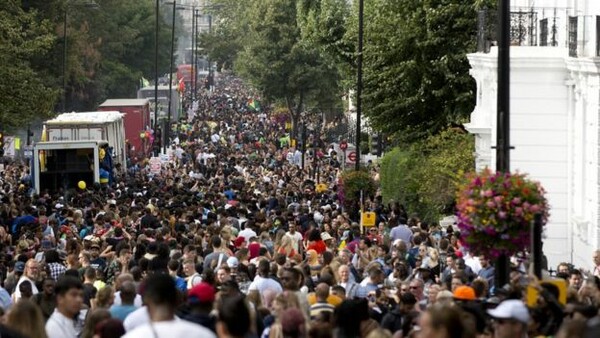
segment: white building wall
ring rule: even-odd
[[[600,147],[598,135],[599,131],[599,125],[598,116],[600,104],[599,100],[600,86],[599,70],[592,58],[567,58],[567,67],[569,74],[567,85],[570,99],[569,116],[572,121],[569,128],[569,151],[572,156],[571,170],[568,175],[570,189],[569,196],[571,200],[569,208],[571,235],[574,245],[571,260],[577,265],[590,266],[593,251],[599,247],[600,239],[598,234],[599,212],[599,195],[600,191],[599,180],[599,152]]]
[[[511,0],[511,11],[523,13],[535,12],[537,46],[524,47],[513,44],[531,44],[531,38],[523,41],[512,40],[511,53],[511,143],[515,148],[511,153],[511,169],[528,173],[546,187],[551,208],[551,217],[546,228],[544,251],[549,259],[550,267],[556,267],[557,263],[565,261],[587,269],[592,268],[592,252],[600,247],[600,84],[600,41],[596,33],[599,28],[600,0]],[[466,127],[476,138],[476,160],[477,170],[486,167],[495,168],[495,151],[491,148],[496,142],[496,112],[497,50],[493,48],[490,54],[479,53],[468,55],[472,67],[471,74],[478,84],[476,106]],[[577,17],[576,57],[569,56],[569,17]],[[548,18],[548,46],[541,46],[542,36],[540,20]],[[554,48],[550,46],[553,33],[557,42]]]
[[[512,47],[511,52],[511,145],[515,147],[511,152],[511,170],[528,173],[532,179],[540,181],[547,191],[547,197],[552,208],[550,220],[547,226],[544,251],[552,265],[565,260],[570,252],[567,209],[568,191],[567,103],[568,91],[565,85],[567,74],[564,55],[566,51],[560,48],[542,49],[535,47]],[[496,143],[496,127],[497,49],[493,48],[489,54],[477,53],[468,56],[472,66],[471,74],[476,79],[478,86],[477,104],[471,116],[471,122],[465,127],[476,136],[477,169],[482,169],[486,166],[495,169],[495,150],[490,147]]]

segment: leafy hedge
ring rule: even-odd
[[[473,136],[459,129],[452,128],[423,140],[401,148],[397,147],[384,156],[381,163],[381,185],[384,202],[397,201],[404,205],[410,213],[415,213],[422,219],[433,221],[437,220],[442,216],[453,213],[456,185],[464,173],[474,170],[474,143]]]

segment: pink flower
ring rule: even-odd
[[[488,201],[486,204],[487,207],[490,208],[495,208],[496,205],[495,204],[493,201]]]
[[[513,205],[517,205],[521,203],[521,199],[518,197],[514,197],[516,198],[513,198],[511,202]]]
[[[507,217],[507,213],[503,211],[501,211],[498,213],[498,217],[501,219],[506,219]]]
[[[515,208],[515,215],[518,216],[522,216],[523,214],[523,209],[522,207],[519,207]]]
[[[503,196],[502,195],[498,195],[494,197],[494,201],[497,203],[501,203],[503,199]]]
[[[489,189],[485,191],[484,194],[485,197],[492,197],[493,195],[493,191],[490,189]]]

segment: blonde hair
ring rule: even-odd
[[[439,253],[437,249],[433,248],[429,248],[429,255],[430,259],[434,262],[437,262],[439,259]]]
[[[96,308],[109,308],[114,300],[114,291],[111,286],[105,286],[105,287],[99,290],[98,291],[96,295]]]
[[[39,307],[31,301],[27,299],[20,299],[10,310],[7,319],[7,326],[24,336],[32,338],[47,338],[45,327],[45,321],[42,313]]]

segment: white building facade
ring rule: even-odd
[[[552,269],[560,262],[568,262],[587,269],[593,268],[592,257],[593,251],[600,248],[600,123],[600,0],[512,0],[511,5],[511,86],[510,90],[511,130],[511,169],[529,174],[531,178],[540,181],[546,190],[551,208],[551,216],[545,230],[544,251]],[[493,46],[490,51],[473,53],[468,56],[472,68],[471,73],[477,84],[476,106],[466,127],[476,138],[476,165],[478,170],[488,167],[495,169],[497,83],[497,49]]]

